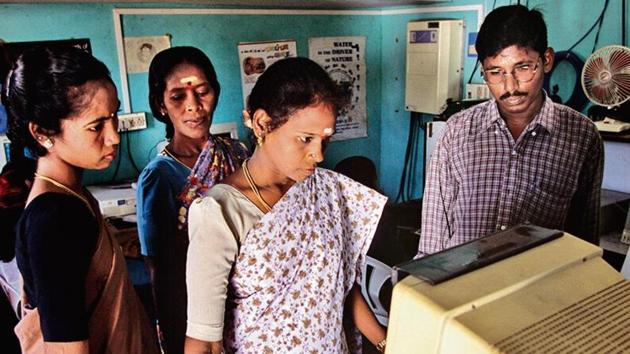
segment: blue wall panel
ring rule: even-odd
[[[126,15],[122,17],[125,36],[161,35],[168,33],[172,35],[172,45],[193,45],[205,51],[214,63],[222,88],[220,100],[215,116],[215,122],[237,122],[239,126],[239,137],[245,137],[246,131],[241,123],[241,113],[243,106],[240,72],[237,47],[239,42],[262,41],[284,39],[293,39],[297,41],[298,55],[308,57],[308,38],[330,36],[367,36],[366,47],[368,137],[331,143],[326,156],[325,166],[331,167],[341,159],[356,154],[361,154],[369,157],[377,163],[379,158],[380,130],[380,59],[380,27],[374,25],[375,16],[297,16],[257,15]],[[142,132],[141,136],[134,137],[139,142],[134,152],[144,159],[158,140],[164,139],[164,124],[153,121],[148,129]],[[132,109],[148,111],[146,74],[130,75]]]

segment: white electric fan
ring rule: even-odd
[[[621,105],[627,102],[630,98],[630,49],[624,46],[614,45],[610,45],[602,48],[593,53],[587,60],[583,68],[581,76],[581,81],[583,89],[587,97],[595,104],[601,106],[606,107],[605,118],[595,122],[598,129],[605,132],[621,132],[630,128],[630,124],[621,120],[630,121],[630,116],[624,117],[615,116],[614,112],[627,111],[619,109]],[[612,119],[617,118],[622,120]]]

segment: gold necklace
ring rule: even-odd
[[[71,189],[71,188],[60,182],[50,177],[45,176],[34,172],[34,176],[36,179],[40,179],[48,182],[61,189],[78,198],[82,201],[87,205],[89,210],[94,214],[94,213],[91,206],[89,202],[85,197]]]
[[[243,171],[246,179],[251,189],[254,193],[260,202],[264,207],[267,210],[264,210],[265,212],[266,213],[272,210],[271,206],[266,202],[260,193],[260,192],[257,186],[254,182],[249,170],[247,166],[248,159],[246,159],[243,163],[242,168],[243,166]]]
[[[168,156],[175,160],[175,161],[179,163],[185,167],[190,170],[191,168],[187,165],[184,163],[179,159],[165,147],[163,150],[164,153]]]

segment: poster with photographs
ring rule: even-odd
[[[141,73],[148,72],[149,66],[154,56],[161,51],[170,47],[170,36],[163,36],[139,37],[128,37],[124,38],[124,48],[128,74],[129,73]]]
[[[338,115],[336,126],[336,132],[331,140],[344,140],[356,138],[367,137],[366,88],[365,45],[366,37],[322,37],[309,39],[309,57],[323,67],[340,87],[341,91],[347,100],[348,104]]]
[[[242,84],[244,108],[246,105],[246,101],[258,78],[272,63],[284,58],[297,56],[297,49],[296,41],[292,40],[279,40],[281,41],[253,42],[239,43],[238,48]]]

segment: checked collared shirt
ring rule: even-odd
[[[603,145],[598,131],[588,118],[568,107],[553,102],[545,95],[543,104],[539,112],[515,141],[499,113],[496,101],[492,100],[472,107],[451,117],[431,159],[423,198],[422,223],[418,258],[526,222],[545,227],[563,230],[597,244],[600,198],[603,169]]]

